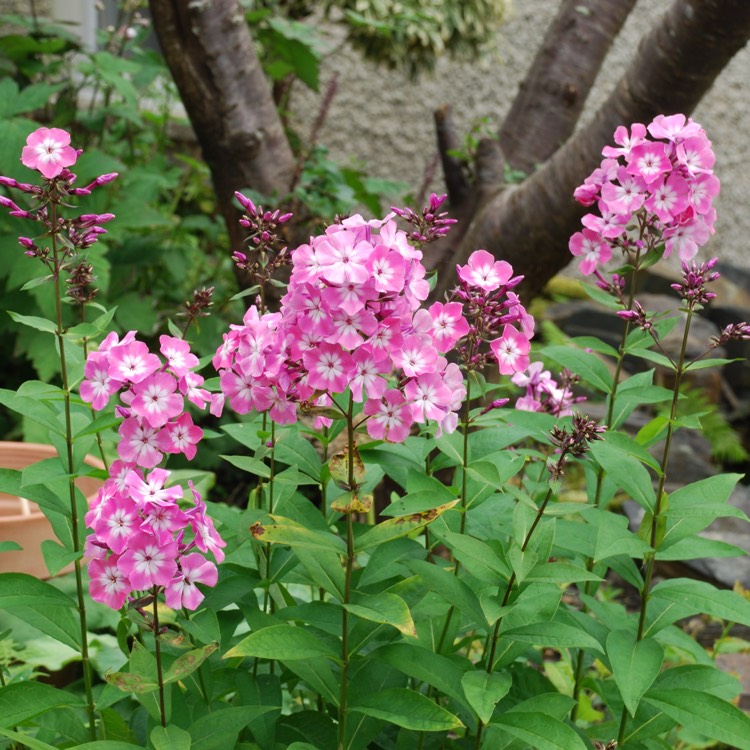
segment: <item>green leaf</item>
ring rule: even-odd
[[[556,719],[543,713],[520,711],[508,711],[494,718],[492,722],[492,726],[499,726],[510,735],[527,743],[536,750],[587,750],[587,746],[581,738],[571,727]]]
[[[15,551],[24,549],[19,544],[13,541],[2,541],[0,544],[0,553],[11,551]]]
[[[191,750],[226,750],[234,747],[239,733],[250,721],[271,711],[278,710],[279,707],[263,706],[236,706],[212,711],[195,720],[190,727],[192,742]]]
[[[607,639],[606,650],[611,664],[614,677],[624,702],[631,716],[635,716],[641,698],[652,684],[660,672],[664,656],[662,647],[650,637],[638,642],[635,634],[628,630],[618,630],[610,633]]]
[[[0,573],[0,608],[8,610],[29,624],[74,649],[79,650],[80,642],[80,623],[74,612],[76,607],[75,602],[63,592],[51,585],[32,576],[19,573]]]
[[[0,726],[7,727],[12,727],[49,710],[65,706],[78,707],[83,705],[81,699],[73,693],[67,692],[42,683],[29,681],[13,683],[4,687],[0,688]]]
[[[270,626],[254,632],[247,636],[225,654],[223,658],[246,657],[257,657],[278,660],[288,660],[305,659],[322,656],[336,660],[340,657],[330,646],[308,630],[302,628],[284,624]]]
[[[422,694],[405,688],[388,688],[371,695],[366,696],[350,707],[350,711],[355,711],[371,716],[410,730],[432,732],[447,731],[464,727],[460,719]]]
[[[717,589],[709,583],[690,579],[678,578],[663,581],[655,586],[652,590],[650,598],[674,603],[685,609],[697,613],[703,613],[735,623],[750,626],[750,602],[734,591]]]
[[[253,525],[253,536],[261,542],[280,544],[317,551],[328,552],[334,552],[338,554],[346,554],[346,543],[342,538],[332,533],[312,529],[296,524],[288,519],[275,516],[271,516],[281,523],[269,525]]]
[[[50,575],[55,576],[65,567],[73,562],[77,559],[81,559],[83,555],[83,550],[75,552],[52,540],[44,540],[41,544],[41,548],[45,563]]]
[[[609,393],[611,388],[611,376],[605,364],[600,358],[593,354],[567,346],[548,346],[543,348],[542,353],[557,363],[580,376],[584,382],[605,393]]]
[[[218,647],[218,643],[212,643],[197,649],[194,649],[183,654],[178,657],[164,674],[164,684],[181,680],[188,676],[200,667],[203,663]]]
[[[396,538],[402,537],[422,528],[436,519],[443,513],[456,505],[460,501],[457,499],[427,511],[391,519],[380,523],[371,528],[355,540],[355,552],[360,552]]]
[[[590,649],[599,652],[603,651],[598,641],[586,632],[574,626],[559,622],[538,622],[501,632],[502,636],[516,641],[560,649],[565,648],[577,648]]]
[[[512,677],[506,673],[489,673],[484,670],[476,670],[464,673],[461,681],[462,687],[469,703],[483,723],[487,724],[491,719],[496,705],[510,690],[512,683]]]
[[[711,694],[683,688],[665,690],[652,690],[644,696],[644,700],[662,711],[679,724],[712,740],[723,742],[740,750],[750,750],[750,717],[735,706]]]
[[[355,595],[352,602],[344,606],[349,612],[361,618],[369,621],[393,626],[406,636],[416,636],[416,628],[407,603],[400,597],[395,594],[387,592],[367,595],[361,594]]]
[[[50,320],[36,316],[28,316],[9,311],[8,314],[14,321],[33,329],[54,334],[57,330],[56,324]]]
[[[263,478],[270,478],[270,469],[264,462],[259,459],[247,456],[237,455],[223,455],[220,457],[234,466],[242,470]]]
[[[7,737],[20,745],[25,746],[34,750],[57,750],[54,746],[48,744],[34,737],[14,731],[8,729],[0,728],[0,735]]]
[[[650,474],[640,461],[632,456],[624,453],[619,447],[611,445],[604,441],[594,442],[590,447],[592,456],[607,474],[608,478],[640,505],[645,510],[650,511],[655,505],[656,498]]]
[[[150,736],[151,742],[155,750],[190,750],[191,746],[191,735],[186,731],[174,725],[165,727],[157,726],[151,731]]]
[[[464,703],[465,699],[459,688],[464,673],[463,669],[464,665],[424,647],[417,643],[401,641],[383,646],[371,653],[372,658],[382,661],[408,676],[432,686],[441,692],[459,702]]]

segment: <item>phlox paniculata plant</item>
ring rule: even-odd
[[[241,325],[231,325],[212,362],[220,375],[221,390],[235,413],[266,412],[276,424],[292,424],[298,419],[298,407],[346,411],[336,399],[347,390],[362,407],[367,433],[373,438],[402,443],[415,424],[436,423],[437,434],[455,431],[466,392],[461,365],[469,371],[495,362],[503,375],[525,370],[534,324],[512,289],[522,280],[506,262],[497,261],[486,251],[476,251],[458,271],[460,283],[446,301],[426,305],[429,289],[421,246],[446,232],[439,209],[446,196],[433,196],[421,215],[399,208],[381,220],[366,221],[358,214],[336,223],[291,252],[292,275],[278,312],[261,311],[255,304],[248,309]],[[409,233],[398,227],[394,215],[400,215],[417,228]],[[331,416],[318,415],[316,427],[331,425]],[[255,210],[250,200],[241,195],[242,206]]]
[[[121,404],[115,408],[122,421],[119,427],[118,459],[110,469],[110,474],[84,519],[93,532],[87,539],[91,596],[117,610],[138,592],[163,589],[169,607],[195,609],[204,597],[195,584],[216,585],[218,575],[215,564],[200,554],[210,552],[220,563],[224,544],[207,513],[204,501],[191,485],[192,506],[182,509],[183,487],[168,484],[170,472],[158,467],[166,454],[183,454],[191,460],[204,433],[185,409],[187,401],[202,409],[216,400],[202,385],[204,381],[193,369],[199,364],[187,341],[172,336],[160,336],[161,359],[130,331],[121,341],[115,333],[108,334],[97,351],[88,356],[80,390],[82,398],[96,410],[104,409],[114,394],[119,393]]]
[[[663,244],[665,257],[676,251],[683,262],[690,261],[713,232],[716,213],[712,204],[719,191],[719,180],[713,173],[715,158],[710,141],[699,124],[681,114],[659,115],[647,126],[637,122],[629,128],[620,125],[613,134],[616,145],[603,148],[604,161],[575,191],[575,197],[583,206],[596,206],[598,213],[587,213],[582,220],[584,229],[571,237],[569,247],[572,254],[580,259],[579,268],[584,275],[596,274],[597,267],[610,261],[614,248],[629,253],[644,253]]]

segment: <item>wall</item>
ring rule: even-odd
[[[478,118],[488,116],[499,123],[510,104],[533,54],[558,6],[557,0],[516,0],[509,20],[500,28],[495,45],[481,60],[471,64],[457,64],[442,60],[434,74],[413,83],[404,76],[363,63],[353,51],[345,49],[324,63],[322,86],[337,72],[339,89],[320,139],[338,160],[350,159],[364,165],[372,176],[409,181],[415,190],[436,150],[432,113],[442,102],[452,103],[456,125],[464,132]],[[747,81],[750,76],[750,48],[746,48],[734,58],[692,116],[703,125],[712,140],[717,157],[715,171],[723,184],[718,203],[717,232],[705,252],[750,267],[746,244],[750,231],[750,178],[746,164],[750,162],[750,94]],[[602,101],[636,52],[639,38],[670,5],[666,0],[639,0],[605,61],[581,121],[585,121]],[[305,116],[308,128],[320,98],[299,89],[293,101],[294,111]],[[442,189],[439,180],[432,187]]]

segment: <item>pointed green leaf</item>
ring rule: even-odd
[[[225,654],[223,658],[246,657],[257,657],[278,660],[288,660],[305,659],[322,656],[337,659],[339,655],[325,642],[308,630],[302,628],[284,624],[279,624],[258,630],[247,636]]]
[[[357,704],[350,707],[350,711],[354,711],[378,718],[401,727],[417,731],[449,731],[463,726],[460,719],[422,694],[405,688],[389,688],[360,699]]]
[[[501,632],[503,637],[522,642],[554,648],[583,648],[603,652],[599,642],[589,634],[574,626],[559,622],[538,622]]]
[[[67,692],[39,682],[18,682],[0,688],[0,726],[7,727],[12,727],[46,711],[65,706],[83,706],[81,699],[73,693]]]
[[[578,734],[569,726],[561,721],[543,713],[519,711],[509,711],[493,718],[492,725],[501,727],[504,731],[528,744],[536,750],[586,750],[587,746]]]
[[[191,746],[191,735],[186,731],[174,725],[165,727],[159,726],[153,728],[150,735],[151,742],[155,750],[190,750]]]
[[[200,717],[191,724],[190,729],[192,740],[191,750],[226,750],[235,746],[237,737],[242,729],[252,720],[271,711],[278,710],[278,707],[262,706],[238,706],[215,710]]]
[[[351,603],[343,605],[349,612],[368,621],[390,625],[396,628],[403,634],[407,636],[416,636],[416,628],[407,603],[400,597],[395,594],[386,592],[369,595],[356,595]]]
[[[683,688],[665,690],[653,690],[644,695],[644,700],[661,710],[679,724],[712,740],[723,742],[740,750],[750,750],[750,717],[735,706],[711,694]]]
[[[57,329],[56,324],[50,320],[36,316],[28,316],[9,311],[8,312],[9,316],[16,322],[43,332],[56,333]]]
[[[467,699],[481,721],[486,724],[491,720],[496,705],[509,691],[512,684],[512,677],[506,673],[489,673],[484,670],[476,670],[464,673],[461,683]]]
[[[457,499],[427,511],[390,519],[380,523],[371,528],[355,540],[355,549],[357,553],[391,540],[405,536],[431,523],[446,511],[455,506],[460,501]]]
[[[721,619],[740,624],[750,626],[750,602],[734,591],[726,590],[719,590],[710,584],[702,581],[680,578],[667,580],[658,584],[652,589],[651,598],[665,600],[676,604],[695,613],[705,613]]]
[[[627,630],[618,630],[610,633],[607,639],[606,650],[611,664],[614,677],[624,702],[631,716],[635,716],[640,700],[659,674],[663,661],[663,648],[651,637],[637,642],[635,633]]]

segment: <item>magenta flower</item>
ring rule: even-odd
[[[94,410],[99,411],[105,408],[109,401],[110,397],[122,387],[123,383],[109,376],[109,359],[106,353],[101,351],[92,353],[87,359],[84,369],[85,378],[79,388],[81,397],[84,401],[91,404]]]
[[[163,544],[154,535],[141,531],[131,539],[127,549],[121,556],[119,560],[119,567],[129,579],[134,589],[139,590],[145,590],[157,586],[167,586],[177,571],[177,564],[174,560],[177,556],[177,543],[173,541]]]
[[[585,228],[580,232],[576,232],[571,238],[569,242],[569,248],[571,253],[582,258],[579,268],[583,275],[589,275],[594,272],[598,265],[606,263],[611,257],[611,251],[609,245],[606,244],[597,233],[589,229]]]
[[[209,586],[215,586],[218,579],[218,572],[215,564],[207,560],[198,553],[190,553],[182,557],[179,562],[179,569],[176,576],[166,585],[165,592],[166,605],[174,609],[184,608],[195,610],[204,598],[203,593],[197,588],[196,583],[202,583]]]
[[[126,575],[118,565],[118,555],[112,555],[107,560],[97,559],[92,560],[89,566],[90,588],[91,597],[95,601],[105,604],[113,609],[120,609],[123,605],[132,588],[129,580]]]
[[[363,409],[363,413],[368,416],[367,427],[368,434],[375,439],[389,440],[393,442],[402,442],[408,437],[412,422],[411,411],[401,392],[395,389],[389,389],[382,399],[371,399],[366,402]]]
[[[70,135],[66,131],[56,128],[39,128],[27,137],[26,144],[22,151],[21,162],[28,168],[37,170],[47,179],[52,179],[58,176],[64,169],[75,164],[78,154],[70,145]]]

